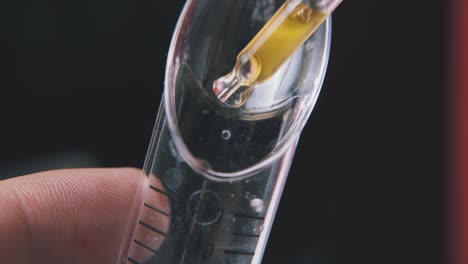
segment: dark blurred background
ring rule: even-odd
[[[345,0],[334,14],[331,56],[326,80],[320,97],[301,138],[263,262],[267,263],[443,263],[443,211],[444,129],[448,91],[444,88],[443,69],[446,7],[442,0],[408,1],[349,1]],[[142,167],[162,92],[165,63],[171,36],[184,1],[131,1],[119,0],[43,1],[19,0],[0,2],[0,89],[0,179],[38,171],[67,167],[98,167],[129,166]]]

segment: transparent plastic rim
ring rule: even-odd
[[[177,23],[172,38],[166,64],[165,79],[163,99],[169,129],[175,145],[186,163],[197,172],[210,179],[216,181],[231,181],[244,179],[260,171],[281,157],[294,143],[299,136],[318,98],[325,76],[329,55],[331,36],[331,15],[325,22],[325,43],[323,55],[318,77],[319,82],[317,88],[313,90],[309,97],[300,108],[296,116],[293,124],[272,152],[264,159],[252,166],[245,169],[234,172],[219,172],[206,167],[206,163],[200,162],[190,151],[183,141],[178,125],[175,102],[175,94],[176,77],[179,67],[182,63],[174,58],[176,48],[179,34],[186,15],[193,1],[189,0],[185,4]]]

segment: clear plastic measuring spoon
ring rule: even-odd
[[[264,26],[286,1],[276,0],[197,0],[186,3],[173,36],[167,63],[165,89],[144,168],[146,175],[140,183],[128,225],[126,238],[122,245],[118,263],[193,263],[260,263],[279,201],[300,134],[317,100],[324,78],[329,54],[331,23],[329,18],[295,50],[293,54],[280,65],[278,69],[249,92],[248,100],[234,107],[219,98],[213,90],[213,83],[231,69],[235,64],[237,55]]]

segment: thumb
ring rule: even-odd
[[[50,171],[14,178],[0,182],[0,259],[6,260],[10,263],[115,263],[124,234],[137,187],[140,178],[143,174],[137,169],[124,168],[120,169],[78,169]]]

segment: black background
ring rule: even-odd
[[[448,92],[443,85],[444,40],[448,34],[444,31],[444,6],[442,0],[410,1],[346,1],[334,13],[331,56],[326,79],[321,95],[301,138],[264,258],[265,263],[441,263],[443,258],[444,132]],[[10,177],[36,171],[63,167],[116,166],[142,166],[162,92],[166,58],[171,36],[184,1],[142,1],[108,0],[52,1],[17,0],[0,3],[0,102],[0,177]]]

